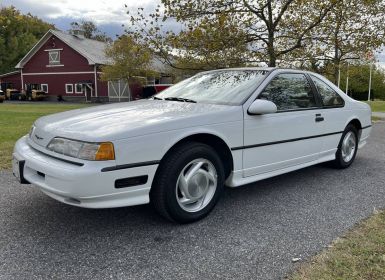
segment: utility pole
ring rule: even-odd
[[[370,71],[369,84],[368,99],[369,102],[371,98],[371,94],[372,80],[372,72],[373,64],[371,61],[370,66]]]
[[[341,66],[339,62],[338,69],[338,88],[340,88],[341,73]]]
[[[346,86],[346,90],[345,92],[347,96],[348,94],[349,79],[349,60],[347,60],[347,71]]]
[[[337,50],[337,56],[339,57],[338,62],[339,60],[338,65],[338,80],[337,85],[338,83],[338,87],[340,90],[341,74],[341,54],[340,56],[341,51],[338,47],[336,50]]]
[[[370,68],[369,83],[368,97],[368,101],[370,101],[371,97],[372,80],[372,71],[374,59],[374,55],[372,51],[369,51],[366,55],[366,57],[370,64]]]

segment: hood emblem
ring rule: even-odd
[[[35,136],[38,141],[39,140],[43,140],[45,138],[38,136],[36,133]]]

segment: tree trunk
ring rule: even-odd
[[[334,56],[333,61],[334,75],[334,84],[338,86],[339,76],[339,72],[341,60],[340,58],[338,46],[338,42],[336,40],[335,45]]]
[[[336,86],[338,86],[339,76],[339,72],[340,62],[338,61],[334,61],[334,76],[333,74],[334,78],[334,81],[333,81]]]
[[[276,57],[274,52],[273,54],[269,54],[269,61],[268,66],[271,67],[276,67]]]
[[[268,66],[271,67],[276,67],[276,61],[277,59],[274,47],[274,33],[273,31],[269,31],[268,40],[268,47],[267,45],[268,51],[269,61]]]

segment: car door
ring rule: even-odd
[[[244,177],[252,176],[275,171],[318,160],[319,154],[322,144],[322,138],[317,136],[322,135],[321,128],[322,116],[320,116],[320,101],[311,82],[307,74],[291,72],[286,73],[282,72],[275,75],[261,92],[257,98],[268,100],[273,102],[277,105],[278,113],[259,115],[253,115],[247,114],[247,107],[245,112],[244,123],[243,174]]]
[[[323,129],[325,135],[323,138],[323,145],[320,152],[320,157],[334,157],[343,131],[344,131],[347,120],[347,116],[344,107],[345,103],[342,97],[322,78],[311,74],[310,76],[319,95],[321,100],[322,106],[321,114],[324,119],[322,123]]]

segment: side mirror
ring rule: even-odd
[[[257,99],[251,104],[251,105],[248,110],[248,113],[251,115],[260,115],[265,114],[276,113],[277,111],[277,106],[272,102],[267,100]]]

